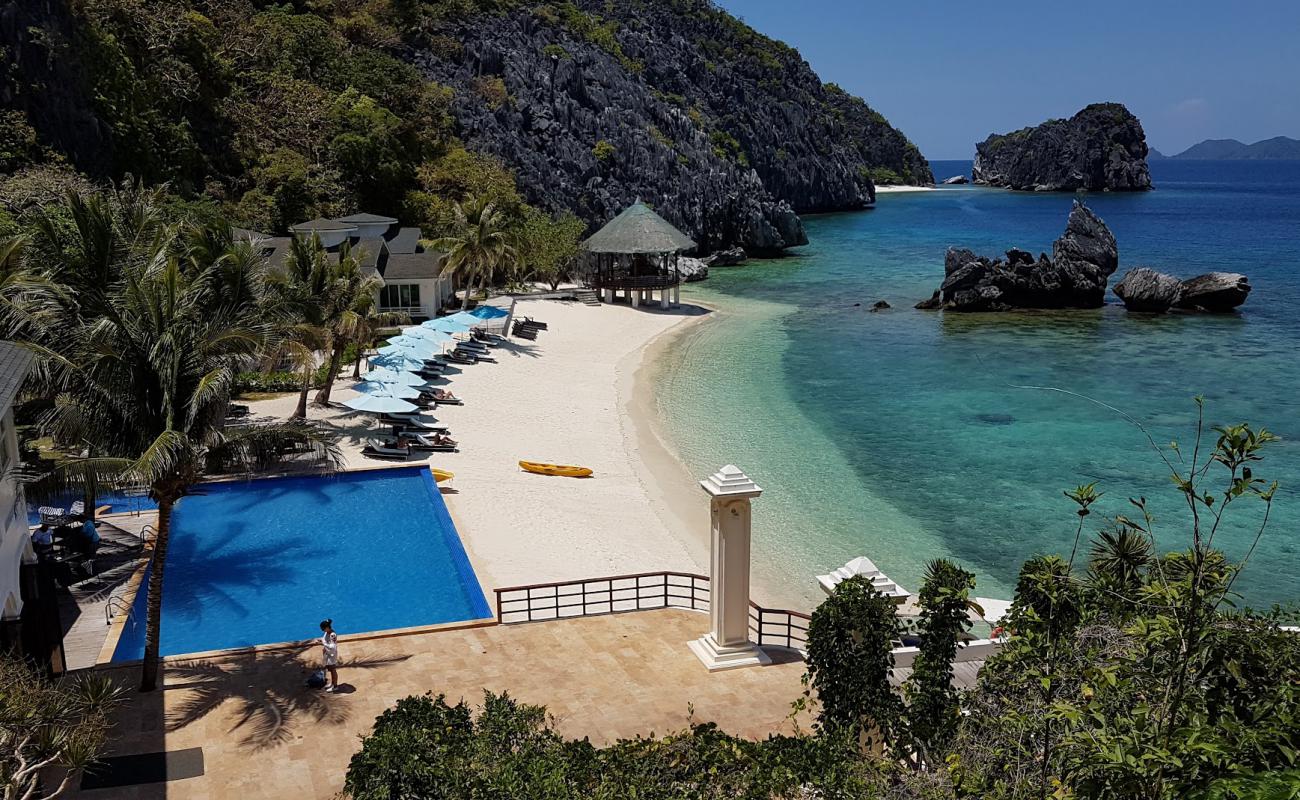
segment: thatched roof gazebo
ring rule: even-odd
[[[681,278],[678,268],[678,258],[681,253],[695,248],[696,243],[638,199],[583,243],[582,247],[586,254],[587,283],[600,293],[605,302],[614,302],[616,293],[622,291],[632,305],[653,300],[653,291],[659,291],[661,307],[678,304]]]

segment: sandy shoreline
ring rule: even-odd
[[[897,185],[880,186],[878,185],[875,189],[877,195],[881,194],[934,191],[937,187],[933,186]]]
[[[466,401],[464,406],[441,406],[434,412],[461,445],[459,453],[435,454],[426,463],[456,473],[443,495],[490,603],[497,587],[668,569],[707,573],[709,523],[707,498],[659,433],[651,378],[656,360],[673,338],[708,316],[708,309],[686,305],[670,311],[610,305],[596,307],[550,301],[520,302],[517,313],[546,321],[551,326],[534,341],[516,340],[494,352],[499,362],[468,366],[441,382]],[[368,436],[376,435],[374,418],[340,409],[309,407],[309,417],[338,431],[346,469],[383,465],[360,454]],[[590,466],[596,477],[586,480],[543,477],[521,471],[516,464],[521,459]],[[296,402],[296,394],[250,403],[255,418],[288,417]],[[350,378],[337,383],[332,399],[339,401],[354,397]]]

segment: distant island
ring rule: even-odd
[[[1300,140],[1282,136],[1278,136],[1250,144],[1246,144],[1236,139],[1207,139],[1175,155],[1165,155],[1153,149],[1148,151],[1148,158],[1152,160],[1168,159],[1187,160],[1300,160]]]
[[[1028,127],[1006,134],[993,134],[977,145],[972,174],[974,183],[1019,190],[1044,191],[1140,191],[1152,188],[1146,159],[1148,151],[1142,124],[1124,105],[1116,103],[1096,103],[1086,107],[1068,119],[1051,119],[1035,127]]]

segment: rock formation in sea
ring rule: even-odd
[[[1251,289],[1247,277],[1238,273],[1212,272],[1184,280],[1149,268],[1139,267],[1128,271],[1112,289],[1130,311],[1163,313],[1172,309],[1213,313],[1224,313],[1234,310],[1245,301]]]
[[[703,259],[704,263],[709,266],[720,267],[737,266],[746,262],[748,257],[744,249],[740,247],[736,247],[715,252]]]
[[[1197,310],[1213,313],[1221,313],[1231,311],[1244,303],[1252,288],[1245,275],[1237,273],[1212,272],[1185,280],[1182,284],[1182,294],[1177,305],[1180,309]]]
[[[1024,308],[1095,308],[1103,305],[1108,280],[1118,267],[1118,249],[1114,236],[1104,222],[1082,203],[1075,201],[1064,232],[1054,243],[1051,257],[1041,253],[1036,260],[1030,252],[1015,248],[1008,250],[1005,259],[990,259],[963,248],[950,248],[945,255],[945,279],[939,290],[939,306],[933,304],[935,297],[917,306],[927,308],[939,307],[962,311],[988,311]]]
[[[820,79],[795,49],[759,34],[705,0],[664,3],[606,3],[599,0],[580,0],[564,6],[527,6],[469,17],[445,34],[458,44],[453,53],[418,48],[411,56],[428,77],[454,89],[451,107],[460,136],[474,149],[497,156],[515,171],[529,202],[550,210],[570,209],[595,225],[608,220],[639,196],[699,243],[702,253],[741,245],[752,255],[770,254],[807,241],[798,213],[863,208],[874,201],[873,175],[920,184],[934,181],[927,162],[913,144],[861,100]]]
[[[1113,291],[1123,302],[1129,311],[1150,312],[1164,312],[1177,305],[1182,296],[1183,290],[1182,280],[1146,267],[1138,267],[1128,271],[1114,287]]]
[[[682,278],[686,282],[695,282],[704,280],[708,277],[709,265],[705,260],[683,256],[678,259],[677,269]]]
[[[968,178],[964,175],[954,175],[942,181],[942,184],[947,185],[961,185],[969,183]]]
[[[1020,190],[1047,191],[1137,191],[1151,189],[1151,180],[1147,163],[1148,148],[1141,122],[1119,103],[1100,103],[1087,106],[1068,120],[1057,119],[1003,135],[993,134],[977,146],[972,177],[975,183]]]

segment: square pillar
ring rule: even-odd
[[[688,645],[710,671],[770,664],[770,658],[749,639],[751,501],[763,491],[736,466],[728,465],[699,483],[710,497],[711,515],[710,632]]]
[[[662,288],[660,294],[660,304],[662,309],[669,309],[670,301],[669,295],[670,291],[668,288]]]
[[[630,300],[630,304],[635,308],[639,306],[640,292],[632,290],[628,290]]]
[[[672,291],[672,305],[676,306],[680,304],[680,284],[674,284]]]

